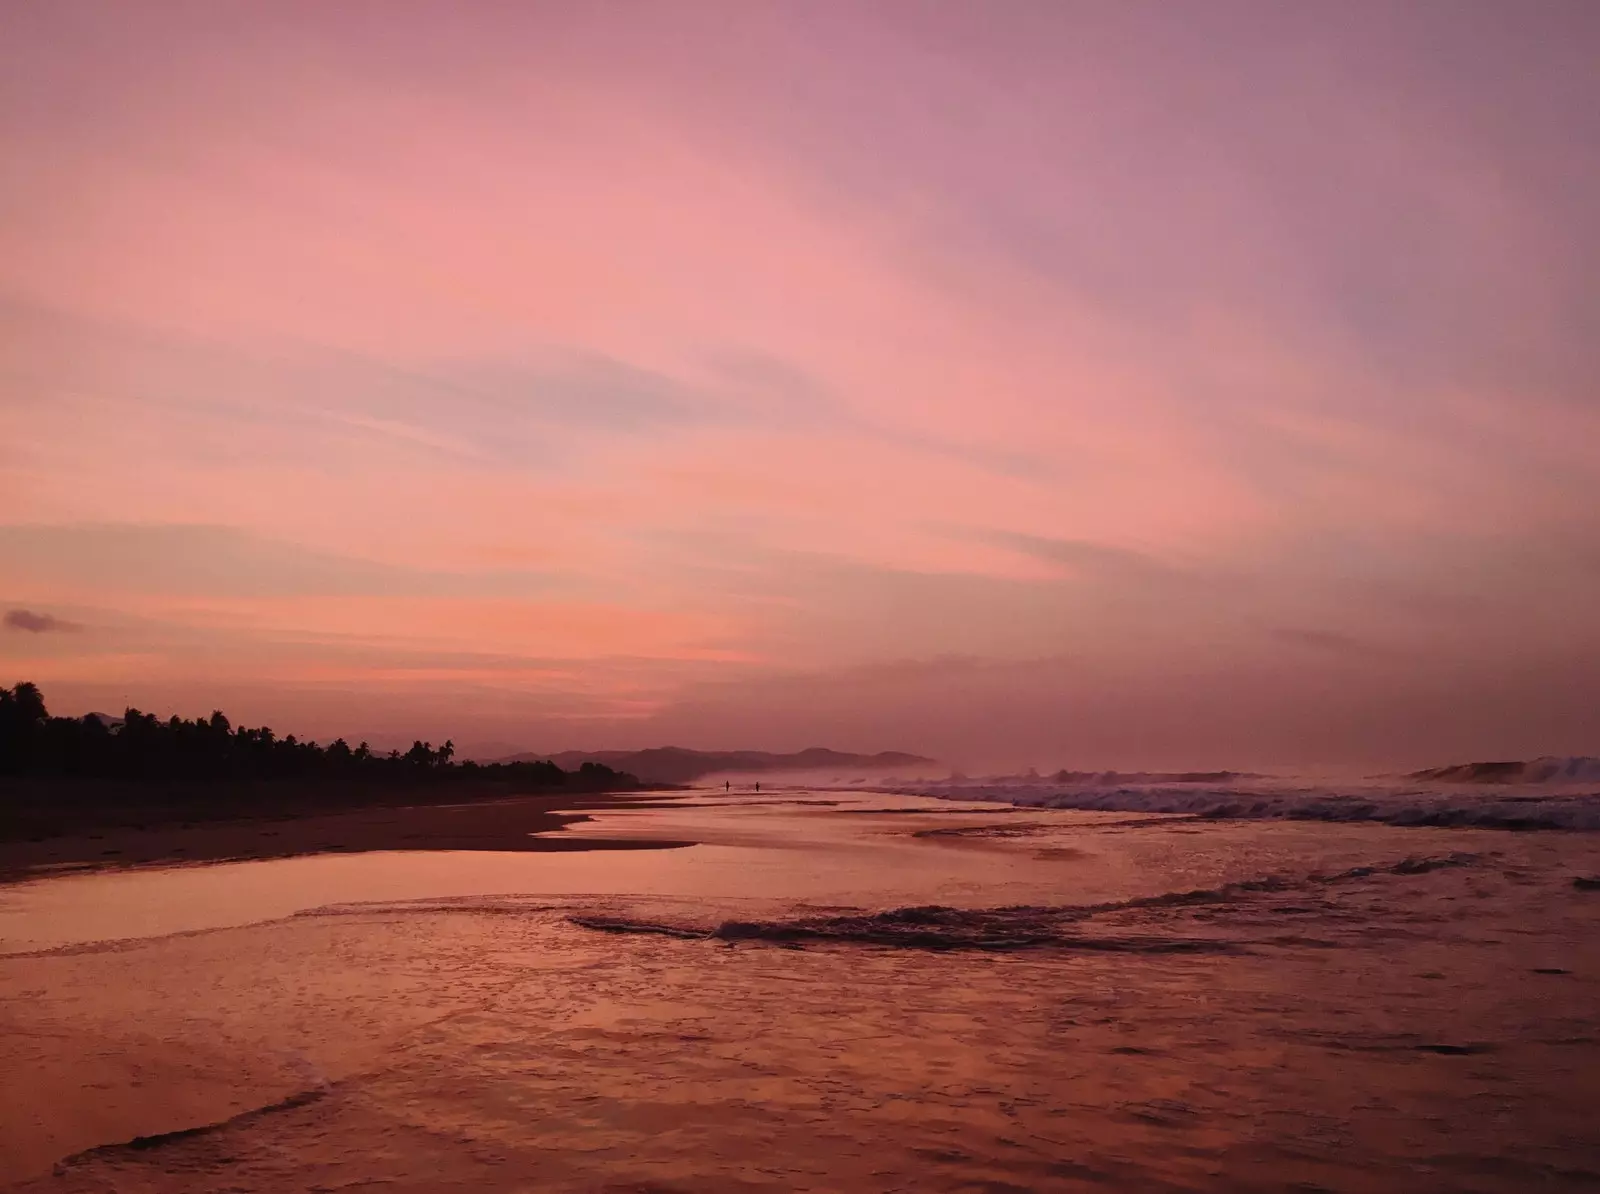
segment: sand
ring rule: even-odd
[[[590,820],[582,810],[657,806],[673,797],[658,792],[537,795],[463,803],[364,808],[305,816],[237,819],[196,823],[167,823],[144,828],[116,827],[92,832],[0,841],[0,883],[54,873],[152,865],[286,858],[326,853],[410,850],[498,851],[503,852],[646,848],[667,848],[690,843],[661,839],[637,842],[587,838],[581,832],[535,836]]]

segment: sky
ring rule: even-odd
[[[56,711],[210,712],[316,738],[453,739],[471,752],[645,747],[911,749],[965,767],[1424,765],[1466,759],[1600,752],[1600,71],[1600,4],[1423,0],[1340,4],[690,0],[575,3],[0,2],[0,681],[35,679]]]

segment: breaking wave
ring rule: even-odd
[[[275,1113],[296,1110],[318,1102],[332,1092],[332,1084],[320,1080],[317,1085],[294,1093],[282,1099],[212,1122],[153,1134],[136,1136],[128,1140],[94,1146],[62,1158],[55,1164],[55,1173],[59,1176],[70,1168],[103,1158],[115,1158],[120,1154],[145,1151],[252,1123]]]
[[[1224,904],[1256,896],[1308,890],[1384,876],[1412,876],[1442,869],[1476,866],[1482,856],[1461,852],[1439,857],[1409,857],[1388,865],[1356,867],[1337,872],[1295,876],[1273,875],[1198,889],[1095,904],[964,909],[937,905],[905,907],[872,913],[804,917],[771,921],[729,920],[711,928],[599,915],[575,915],[568,918],[572,924],[595,931],[731,943],[750,941],[796,947],[812,944],[873,945],[936,951],[959,950],[1009,951],[1035,948],[1145,954],[1234,952],[1240,944],[1215,937],[1146,933],[1109,935],[1085,930],[1085,923],[1103,914]]]
[[[1474,762],[1412,772],[1407,778],[1459,783],[1493,784],[1514,783],[1600,783],[1600,758],[1584,756],[1546,757],[1523,761]]]
[[[969,801],[992,801],[1027,807],[1089,811],[1187,815],[1205,819],[1298,820],[1329,822],[1375,822],[1398,826],[1480,828],[1519,830],[1600,830],[1600,791],[1570,791],[1526,783],[1510,791],[1458,784],[1355,785],[1343,787],[1256,782],[1225,783],[1179,782],[1109,784],[1024,778],[1000,780],[955,780],[892,789],[897,793]]]
[[[746,941],[799,947],[808,944],[874,945],[933,951],[965,950],[1006,951],[1045,947],[1103,952],[1142,953],[1227,952],[1234,947],[1217,939],[1146,935],[1118,936],[1078,934],[1065,931],[1068,925],[1084,918],[1077,908],[1020,907],[994,909],[964,909],[933,905],[901,908],[870,914],[775,921],[729,920],[708,931],[646,921],[577,915],[570,920],[581,927],[605,932],[656,935],[731,943]]]

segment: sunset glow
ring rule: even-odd
[[[0,629],[0,683],[37,680],[58,711],[228,712],[307,737],[456,740],[477,753],[660,745],[917,750],[957,767],[1380,765],[1595,752],[1600,723],[1600,87],[1592,58],[1600,6],[1479,4],[96,4],[9,4],[0,49],[0,240],[0,605],[56,620]]]

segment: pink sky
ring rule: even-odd
[[[455,738],[478,749],[654,746],[908,748],[963,766],[1370,765],[1600,750],[1600,6],[1584,3],[1206,4],[1067,3],[121,4],[6,4],[0,92],[0,606],[54,615],[64,627],[0,630],[0,672],[39,681],[56,710],[210,711],[310,737]]]

